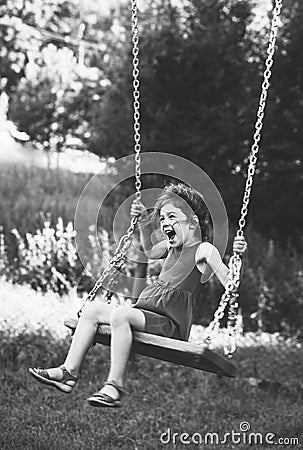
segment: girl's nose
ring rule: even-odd
[[[163,228],[165,226],[170,226],[170,227],[175,225],[177,222],[178,221],[174,218],[165,218],[162,223]]]
[[[162,223],[162,227],[168,226],[172,225],[172,221],[167,217],[165,218],[163,218]]]
[[[169,225],[169,223],[168,219],[164,218],[161,223],[162,225],[162,227]]]

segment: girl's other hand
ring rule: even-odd
[[[132,203],[130,213],[131,217],[135,217],[138,216],[140,220],[148,215],[147,211],[144,205],[139,201],[136,200]]]
[[[237,235],[234,239],[233,244],[233,252],[235,252],[241,255],[243,255],[247,249],[247,243],[243,235],[239,237]]]

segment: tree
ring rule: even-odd
[[[303,63],[301,55],[301,45],[303,37],[303,4],[299,1],[285,1],[283,6],[283,26],[279,31],[278,47],[272,77],[272,84],[268,104],[262,147],[260,171],[255,188],[253,205],[255,222],[260,224],[260,230],[282,235],[288,243],[291,239],[299,249],[298,237],[302,236],[302,214],[298,213],[302,208],[303,198],[302,155],[303,137],[301,132],[303,95]]]
[[[33,61],[29,61],[25,69],[26,78],[21,79],[15,98],[14,96],[11,112],[14,118],[30,136],[32,141],[39,147],[48,150],[61,151],[68,143],[68,139],[75,139],[77,130],[80,126],[78,115],[72,114],[70,110],[75,96],[81,91],[83,84],[78,80],[77,67],[77,63],[72,51],[66,48],[58,49],[52,44],[50,44],[42,50],[41,66],[37,64]],[[85,129],[85,122],[80,125]]]
[[[254,76],[255,59],[249,58],[252,52],[249,25],[252,19],[249,2],[233,2],[222,0],[189,1],[178,7],[168,0],[153,2],[142,14],[139,21],[140,29],[140,69],[141,91],[142,141],[144,151],[160,151],[174,153],[188,158],[204,168],[224,193],[224,198],[232,205],[236,186],[242,181],[235,168],[242,165],[247,152],[247,141],[248,130],[246,104],[250,104],[251,91],[248,83]],[[106,149],[110,155],[119,156],[129,154],[132,148],[132,82],[131,49],[128,47],[127,58],[122,59],[121,64],[111,85],[105,94],[100,114],[95,116],[95,126],[99,131],[89,143],[89,148],[96,153],[101,149]],[[124,23],[130,16],[123,15],[121,19]],[[233,172],[235,180],[230,184],[230,177]]]
[[[119,42],[124,40],[123,36],[117,35],[116,18],[115,13],[108,17],[101,17],[96,2],[90,2],[90,8],[75,0],[66,1],[62,3],[56,0],[50,0],[41,6],[40,0],[24,1],[20,22],[30,32],[34,47],[26,46],[23,55],[25,62],[12,99],[10,112],[11,116],[21,128],[28,132],[33,142],[39,147],[48,150],[53,149],[59,152],[67,148],[86,149],[88,140],[95,131],[90,124],[106,89],[110,82],[111,75],[114,70],[114,63],[109,61],[119,58]],[[94,109],[93,103],[98,104]],[[110,54],[114,55],[111,59]]]
[[[177,3],[170,0],[155,0],[146,4],[139,17],[142,144],[143,151],[156,151],[169,152],[186,157],[201,166],[217,185],[228,208],[229,217],[234,221],[238,218],[245,177],[246,166],[256,114],[268,39],[268,28],[257,33],[251,26],[253,12],[251,0],[189,0]],[[39,16],[31,13],[29,6],[39,4],[38,0],[24,1],[22,21],[42,24],[48,32],[62,32],[70,38],[79,36],[87,42],[83,55],[83,47],[72,42],[70,49],[78,62],[71,70],[70,75],[77,88],[66,85],[63,95],[58,95],[62,90],[56,77],[41,76],[36,84],[22,78],[12,102],[13,120],[41,144],[53,139],[57,147],[69,145],[71,137],[79,148],[85,148],[99,155],[120,157],[132,153],[133,141],[131,23],[130,6],[123,4],[112,10],[109,16],[100,17],[94,0],[87,4],[70,0],[62,3],[52,0],[46,1],[45,12]],[[284,25],[279,32],[279,43],[265,118],[265,124],[249,219],[256,230],[277,236],[301,233],[302,225],[301,215],[297,213],[302,201],[301,151],[302,145],[300,133],[303,77],[300,50],[302,39],[302,8],[301,2],[285,0],[282,18]],[[53,40],[52,36],[41,44],[41,50],[51,41],[61,50],[67,44]],[[86,79],[85,70],[96,67],[98,75],[94,80]],[[33,62],[43,70],[44,62],[35,56]],[[24,62],[33,60],[28,53]],[[92,40],[101,44],[93,45]]]
[[[228,208],[229,217],[234,221],[238,219],[245,178],[246,166],[252,138],[268,42],[268,25],[264,30],[256,31],[251,26],[253,15],[251,2],[216,0],[190,0],[177,7],[169,0],[159,0],[151,3],[140,15],[140,62],[142,142],[144,150],[170,152],[186,157],[201,166],[217,184]],[[266,112],[265,123],[249,218],[250,222],[256,230],[276,237],[299,234],[302,227],[302,216],[297,213],[302,203],[302,147],[300,131],[302,100],[302,68],[300,50],[302,39],[302,4],[298,1],[286,2],[282,18],[284,25],[279,31],[278,47]],[[101,151],[117,157],[132,153],[132,59],[129,36],[127,53],[105,93],[99,113],[94,116],[93,127],[99,131],[93,134],[89,144],[90,150],[97,153]],[[120,16],[123,24],[130,20],[125,12]]]
[[[32,33],[24,23],[22,19],[23,9],[23,2],[8,2],[5,0],[0,0],[0,44],[1,48],[0,57],[0,78],[1,82],[0,87],[1,92],[5,88],[6,92],[9,93],[15,89],[24,74],[24,69],[27,62],[27,52],[32,44],[31,39],[30,40]],[[38,45],[35,45],[34,51],[38,49]]]

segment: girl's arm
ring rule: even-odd
[[[221,256],[217,248],[210,243],[206,242],[201,243],[196,252],[196,265],[198,269],[202,274],[202,279],[204,275],[206,281],[213,272],[217,277],[223,286],[225,287],[228,281],[229,274],[229,270],[222,260]],[[235,237],[233,245],[233,250],[237,252],[242,255],[246,251],[247,245],[246,241],[243,236],[242,238]]]
[[[229,270],[222,260],[221,256],[217,248],[210,243],[205,242],[200,244],[196,252],[196,265],[198,269],[202,274],[202,281],[205,277],[205,281],[209,278],[212,273],[214,273],[224,287],[227,283],[228,279]]]
[[[163,240],[155,244],[153,244],[151,237],[152,237],[153,229],[151,222],[147,220],[143,220],[148,218],[148,214],[146,209],[142,203],[135,201],[131,207],[131,216],[139,216],[138,224],[140,235],[140,239],[145,253],[148,259],[159,259],[165,257],[168,249],[167,244],[167,239]]]
[[[145,253],[148,259],[155,259],[153,260],[164,258],[167,254],[168,251],[167,242],[166,240],[163,240],[152,246],[153,247],[149,250],[144,250]]]

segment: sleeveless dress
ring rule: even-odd
[[[141,293],[137,301],[132,307],[139,308],[145,314],[145,332],[181,340],[188,340],[189,334],[193,319],[196,302],[201,301],[200,297],[202,292],[203,287],[200,282],[201,274],[195,264],[195,254],[197,249],[201,242],[198,242],[193,245],[188,247],[170,248],[157,281],[145,288]]]

